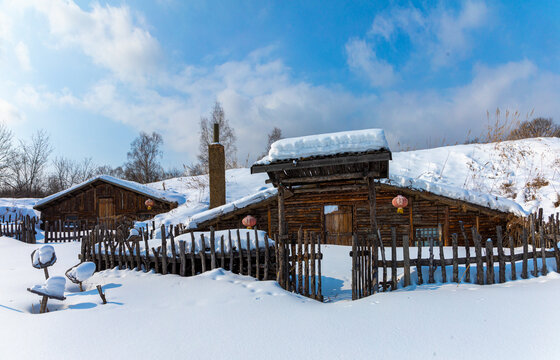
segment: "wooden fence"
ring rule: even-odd
[[[323,302],[322,290],[321,269],[322,252],[321,254],[321,236],[313,233],[303,232],[300,230],[295,237],[289,235],[281,237],[276,236],[275,239],[278,263],[277,280],[280,286],[285,289]]]
[[[10,214],[7,219],[4,215],[0,220],[0,236],[5,236],[14,238],[23,242],[35,244],[36,242],[36,225],[38,221],[36,217],[24,216],[14,216],[13,220]]]
[[[251,247],[252,240],[248,232],[246,238],[242,239],[238,229],[234,234],[230,231],[226,240],[223,235],[219,239],[215,239],[215,233],[212,229],[208,240],[201,233],[199,250],[204,249],[203,251],[196,251],[195,236],[191,231],[189,240],[175,240],[175,227],[170,226],[168,230],[162,225],[161,230],[161,245],[152,248],[149,231],[140,230],[139,236],[128,236],[129,228],[122,226],[113,231],[103,227],[98,226],[82,241],[81,258],[85,261],[92,261],[96,263],[98,271],[117,267],[121,269],[132,269],[148,271],[153,270],[157,273],[166,274],[177,274],[181,276],[191,276],[220,267],[238,274],[253,276],[260,280],[273,280],[276,273],[276,263],[275,248],[266,235],[261,245],[258,238],[258,231],[253,232],[256,246]]]
[[[521,230],[514,235],[503,236],[503,229],[497,226],[495,239],[483,239],[473,226],[469,235],[461,224],[461,234],[452,234],[452,258],[446,259],[442,241],[435,245],[437,239],[429,238],[428,252],[424,258],[422,242],[417,240],[417,255],[415,260],[410,258],[409,240],[408,235],[403,235],[402,260],[397,258],[396,231],[392,227],[391,244],[391,259],[386,259],[383,242],[377,241],[378,236],[362,236],[354,235],[351,254],[352,260],[352,298],[357,299],[370,295],[378,291],[396,290],[401,279],[403,288],[412,285],[411,268],[416,267],[417,284],[435,283],[435,272],[440,269],[441,282],[462,282],[484,284],[504,283],[508,279],[506,272],[509,264],[509,279],[514,280],[518,278],[516,263],[522,262],[520,277],[527,280],[530,271],[532,276],[546,275],[549,271],[546,258],[554,258],[556,265],[555,271],[560,273],[560,251],[558,247],[560,233],[558,214],[544,222],[541,215],[532,215],[524,223]],[[462,236],[465,243],[465,256],[459,258],[458,237]],[[459,265],[464,265],[463,276],[459,277]],[[515,243],[522,244],[522,250],[516,252]],[[433,249],[439,247],[439,257],[435,258]],[[423,269],[428,267],[428,277],[424,279]],[[472,277],[470,269],[474,264],[476,272]],[[398,267],[403,269],[401,278],[398,277]],[[532,269],[529,269],[529,260],[531,260]],[[389,270],[392,278],[388,280]],[[380,252],[382,259],[377,259]]]

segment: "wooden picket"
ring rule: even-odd
[[[120,269],[133,269],[147,271],[153,270],[157,273],[166,274],[177,274],[181,276],[193,276],[220,267],[235,273],[253,276],[260,280],[273,279],[276,269],[276,259],[270,240],[265,236],[263,245],[255,240],[256,247],[251,246],[242,248],[238,240],[239,247],[232,246],[231,235],[228,240],[228,250],[225,251],[224,237],[220,238],[217,248],[213,229],[208,244],[202,233],[200,238],[202,251],[196,251],[194,232],[190,238],[190,251],[186,251],[186,240],[176,241],[174,227],[161,227],[161,246],[150,249],[148,243],[150,232],[143,229],[138,236],[129,236],[129,230],[125,225],[112,230],[102,225],[98,225],[83,238],[80,258],[84,261],[92,261],[96,263],[98,271],[116,267]],[[248,232],[247,244],[252,243]],[[143,251],[139,245],[143,243]],[[256,230],[253,236],[258,236]]]
[[[529,265],[532,267],[531,275],[535,277],[548,274],[551,266],[546,260],[554,257],[554,271],[560,272],[560,251],[558,244],[560,233],[560,223],[557,215],[549,217],[548,222],[544,222],[541,211],[538,215],[530,215],[522,228],[514,234],[507,234],[507,244],[504,246],[504,233],[501,227],[497,226],[495,239],[482,239],[475,227],[471,227],[472,237],[468,237],[464,227],[460,224],[461,233],[465,242],[465,256],[458,257],[458,234],[451,234],[452,246],[452,256],[447,260],[444,255],[444,248],[439,234],[439,255],[437,260],[434,255],[434,238],[424,239],[417,239],[418,252],[416,259],[410,259],[409,247],[412,245],[408,235],[402,235],[402,259],[396,259],[396,229],[391,228],[391,257],[387,260],[384,249],[380,245],[381,261],[377,261],[378,255],[374,243],[380,243],[384,241],[367,242],[367,237],[354,234],[350,255],[352,259],[352,299],[358,299],[373,294],[378,291],[395,290],[399,287],[407,287],[414,284],[411,278],[411,268],[416,267],[416,285],[423,284],[423,269],[427,270],[429,283],[448,283],[447,266],[451,267],[452,272],[451,283],[471,282],[471,268],[477,274],[473,282],[480,285],[489,285],[517,279],[516,264],[522,262],[521,278],[525,279],[529,277]],[[379,285],[375,282],[377,271],[383,270],[383,280]],[[428,257],[422,257],[422,244],[428,242]],[[475,249],[475,256],[471,257],[469,244],[473,242]],[[515,252],[514,243],[522,244],[522,248]],[[387,268],[391,269],[391,280],[387,280]],[[398,268],[402,269],[402,276],[398,277]],[[463,273],[460,277],[459,269],[460,265]],[[439,268],[438,279],[435,274]]]

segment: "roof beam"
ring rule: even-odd
[[[251,168],[251,173],[257,173],[286,170],[310,168],[326,166],[347,165],[352,164],[391,160],[391,152],[387,151],[370,154],[332,157],[316,159],[304,160],[295,160],[286,162],[263,165],[253,165]]]

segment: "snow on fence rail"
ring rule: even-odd
[[[427,283],[431,284],[436,283],[435,275],[439,266],[438,282],[446,283],[450,281],[448,273],[452,273],[451,282],[457,283],[464,282],[482,285],[500,283],[517,279],[517,265],[521,260],[521,279],[529,278],[529,264],[532,268],[531,275],[535,277],[548,274],[547,258],[554,258],[556,265],[555,271],[560,273],[560,250],[558,246],[558,238],[560,234],[560,223],[558,215],[550,217],[548,222],[544,223],[541,211],[538,216],[533,214],[524,222],[521,230],[504,238],[502,228],[497,226],[495,240],[488,238],[485,242],[473,226],[470,238],[461,223],[461,235],[465,242],[464,257],[459,257],[458,234],[452,234],[452,258],[445,258],[444,246],[441,241],[436,246],[434,238],[426,239],[429,243],[427,258],[423,258],[423,250],[422,241],[417,241],[417,257],[411,260],[408,235],[403,235],[402,260],[397,257],[397,241],[396,229],[392,227],[391,246],[391,259],[386,259],[386,252],[381,241],[377,241],[377,236],[361,237],[355,234],[352,242],[352,298],[357,299],[371,295],[378,291],[396,290],[401,283],[403,288],[412,285],[411,268],[416,266],[416,285],[424,284],[425,270],[427,266]],[[438,247],[438,257],[434,257],[434,247]],[[401,276],[397,276],[399,267],[403,269]],[[510,276],[506,277],[507,266],[508,262]],[[459,265],[463,265],[461,277],[459,271]],[[522,244],[521,249],[515,248],[515,244]],[[471,253],[471,243],[474,248],[474,254]],[[388,280],[388,271],[391,271],[390,280]],[[378,279],[382,271],[382,281]]]
[[[121,227],[114,231],[110,231],[106,228],[97,226],[82,242],[80,260],[95,262],[98,271],[117,267],[121,269],[133,269],[147,271],[153,270],[157,273],[166,274],[170,273],[182,276],[191,276],[220,267],[238,274],[253,276],[260,280],[274,279],[276,270],[275,242],[269,239],[265,232],[241,230],[222,232],[210,231],[206,237],[204,233],[192,233],[176,236],[177,229],[172,226],[167,230],[165,226],[161,226],[161,239],[149,239],[149,233],[142,228],[135,234],[128,236],[129,232],[126,227]]]
[[[4,215],[0,220],[0,236],[5,236],[14,238],[23,242],[35,244],[36,242],[36,224],[38,223],[38,219],[34,217],[20,215],[13,218],[10,214],[7,219]]]

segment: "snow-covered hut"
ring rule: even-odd
[[[371,129],[283,139],[273,144],[268,155],[254,164],[251,169],[252,173],[266,172],[274,187],[225,205],[197,214],[191,218],[187,227],[206,230],[211,226],[217,229],[223,229],[239,227],[244,216],[249,214],[257,218],[257,226],[271,234],[297,232],[299,228],[321,234],[326,243],[337,244],[350,244],[352,233],[366,233],[371,231],[373,222],[378,223],[384,241],[391,241],[391,227],[396,227],[400,244],[403,235],[408,235],[412,245],[429,237],[439,238],[441,229],[441,239],[445,245],[451,245],[451,233],[461,234],[461,221],[467,234],[475,226],[483,237],[495,236],[497,225],[505,227],[510,219],[525,215],[520,206],[511,200],[477,192],[411,179],[389,177],[389,161],[392,156],[382,129]],[[405,196],[409,202],[401,215],[393,205],[392,200],[399,195]]]
[[[180,203],[184,202],[183,196],[173,192],[157,190],[146,185],[120,179],[106,175],[100,175],[70,188],[44,198],[37,202],[33,209],[41,211],[41,220],[50,222],[61,221],[71,222],[80,221],[93,224],[100,220],[113,220],[122,216],[136,220],[142,220],[150,218],[157,214],[167,212],[176,207]],[[152,201],[147,203],[147,199]]]

